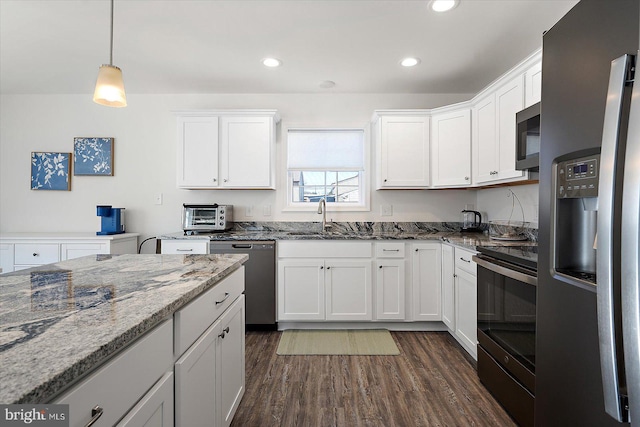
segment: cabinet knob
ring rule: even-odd
[[[320,266],[320,269],[324,269],[324,266]]]
[[[34,253],[31,255],[35,257],[39,256],[39,254],[34,252]]]
[[[389,180],[385,179],[384,178],[384,182],[387,182]]]
[[[215,178],[213,178],[213,182],[217,182],[217,179]]]
[[[328,270],[332,267],[327,267],[327,271]]]
[[[464,181],[469,181],[470,178],[467,176],[466,175],[464,179],[466,180]]]
[[[384,267],[381,265],[380,264],[379,269],[382,269]]]
[[[416,252],[420,251],[416,248],[415,251]]]
[[[227,179],[222,180],[226,183],[227,181],[228,183],[228,179]]]

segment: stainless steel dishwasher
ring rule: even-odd
[[[245,293],[246,315],[246,328],[252,330],[277,330],[276,317],[275,248],[275,241],[211,241],[210,246],[210,254],[235,254],[240,253],[249,255],[249,259],[245,264]]]

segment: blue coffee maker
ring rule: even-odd
[[[97,205],[97,215],[101,217],[101,231],[95,233],[98,235],[109,235],[125,233],[124,218],[124,212],[125,208],[113,208],[109,205]]]

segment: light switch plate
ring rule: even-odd
[[[163,194],[161,193],[156,193],[154,196],[154,203],[157,205],[162,205],[163,201]]]
[[[245,216],[248,217],[253,217],[253,206],[246,206],[245,211]]]

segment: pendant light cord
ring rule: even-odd
[[[110,33],[110,65],[113,65],[113,30],[114,10],[114,0],[111,0],[111,12]]]

